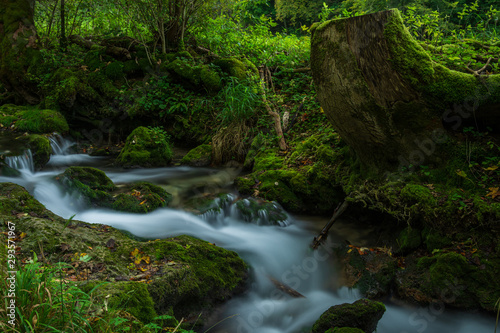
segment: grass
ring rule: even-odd
[[[15,284],[15,303],[16,307],[15,320],[15,325],[9,325],[8,321],[12,319],[8,317],[5,307],[0,309],[1,327],[3,332],[60,332],[64,331],[79,332],[91,331],[91,326],[86,316],[93,306],[92,299],[88,294],[83,292],[77,287],[64,282],[61,276],[64,263],[59,263],[54,267],[49,268],[42,265],[34,255],[33,261],[17,270]],[[5,304],[11,300],[5,291],[1,296]],[[2,277],[2,283],[6,283],[6,279]]]

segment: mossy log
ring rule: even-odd
[[[128,59],[128,60],[132,59],[131,55],[128,49],[121,47],[112,45],[108,43],[105,45],[100,45],[82,37],[78,35],[72,35],[68,37],[71,42],[89,50],[91,50],[94,45],[97,45],[105,48],[105,53],[115,58],[122,59]]]
[[[446,163],[446,152],[443,143],[449,142],[450,132],[467,125],[490,127],[495,131],[500,131],[500,75],[476,75],[456,72],[434,62],[426,51],[414,40],[405,26],[397,9],[362,16],[333,20],[314,26],[311,44],[311,67],[320,102],[328,118],[342,137],[356,152],[362,162],[376,170],[383,171],[413,165]]]

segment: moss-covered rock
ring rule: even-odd
[[[112,181],[108,178],[104,172],[98,169],[90,167],[83,167],[73,166],[68,168],[61,174],[56,177],[56,178],[66,189],[72,193],[78,193],[83,197],[88,204],[92,204],[97,206],[108,207],[112,201],[112,196],[110,193],[116,188]]]
[[[144,127],[138,127],[127,137],[125,145],[115,161],[120,165],[126,167],[134,167],[138,166],[149,167],[156,167],[168,165],[172,159],[173,153],[167,137],[164,132],[157,129],[153,129]]]
[[[46,211],[45,207],[35,199],[21,186],[11,183],[0,183],[0,215],[10,216],[13,213],[25,213],[34,216],[44,216]]]
[[[70,167],[55,178],[68,189],[72,193],[77,193],[81,195],[87,203],[95,206],[102,207],[111,208],[116,210],[137,213],[145,213],[150,212],[158,208],[167,206],[172,199],[172,195],[160,187],[147,182],[141,182],[125,186],[118,189],[102,170],[90,167]]]
[[[225,58],[214,61],[214,64],[222,69],[221,70],[230,76],[237,78],[239,80],[243,80],[247,78],[247,68],[245,64],[241,61],[237,59],[233,58]]]
[[[189,151],[181,160],[181,164],[198,167],[208,166],[211,164],[212,154],[212,146],[207,144],[203,144]]]
[[[176,317],[185,317],[190,314],[196,314],[196,311],[202,308],[210,309],[217,303],[228,299],[232,291],[243,287],[242,283],[246,278],[246,266],[235,253],[223,249],[212,244],[193,239],[192,237],[183,236],[177,238],[170,242],[153,242],[149,247],[155,251],[155,259],[163,261],[179,260],[184,263],[174,274],[166,275],[152,282],[148,288],[155,302],[157,312],[161,313],[173,306]]]
[[[18,170],[14,169],[8,165],[0,158],[0,176],[9,177],[18,177],[22,174]]]
[[[278,225],[282,226],[287,225],[288,216],[284,210],[276,203],[263,201],[251,198],[237,201],[235,204],[241,219],[247,222],[254,223],[261,225]]]
[[[214,94],[221,90],[221,78],[219,74],[214,70],[211,67],[203,65],[198,70],[201,81],[204,87],[209,93]]]
[[[341,327],[343,328],[336,328],[327,330],[325,333],[363,333],[365,332],[358,328],[345,327]]]
[[[111,282],[96,289],[98,299],[104,300],[108,294],[108,308],[118,307],[126,311],[144,323],[150,322],[155,315],[174,314],[180,318],[192,315],[196,319],[201,311],[206,315],[218,303],[226,300],[236,293],[243,291],[248,272],[246,265],[235,252],[229,251],[204,241],[187,236],[143,242],[131,239],[121,232],[111,227],[97,224],[90,224],[74,220],[70,223],[47,210],[21,186],[9,183],[0,183],[0,220],[7,219],[15,224],[19,247],[18,260],[26,260],[36,253],[39,258],[43,257],[49,262],[68,261],[79,264],[74,266],[74,272],[69,272],[73,280],[77,280],[83,290],[89,291],[104,281]],[[6,235],[0,233],[0,241],[6,242]],[[40,254],[41,249],[45,250],[44,255]]]
[[[351,246],[338,247],[335,252],[339,261],[343,268],[341,272],[345,286],[352,288],[357,288],[363,296],[372,299],[379,299],[390,294],[394,281],[398,267],[396,258],[392,257],[389,249],[377,248],[357,247]]]
[[[123,68],[124,70],[124,65],[122,62],[118,61],[114,61],[114,62],[109,63],[105,68],[104,72],[107,77],[112,80],[115,80],[122,79],[124,74]]]
[[[64,133],[68,131],[69,127],[64,117],[59,112],[47,109],[43,110],[39,110],[31,107],[19,106],[8,104],[0,107],[0,122],[3,126],[20,131],[23,131],[31,133],[54,133],[52,132]]]
[[[165,67],[168,72],[179,82],[185,86],[189,88],[196,88],[200,83],[201,77],[200,79],[198,67],[196,66],[190,61],[183,59],[176,59],[171,62]]]
[[[172,195],[160,187],[146,182],[140,182],[127,187],[127,192],[119,194],[113,198],[112,208],[116,210],[139,213],[146,213],[154,210],[158,208],[167,206],[172,199]]]
[[[500,291],[496,286],[496,278],[500,273],[500,263],[498,259],[494,260],[490,260],[472,255],[469,260],[466,256],[458,253],[451,252],[449,253],[441,253],[431,257],[423,257],[418,262],[418,267],[426,272],[423,273],[422,290],[431,296],[441,300],[446,303],[465,308],[477,307],[479,304],[482,308],[493,311],[495,307],[495,304],[500,296]]]
[[[35,169],[40,169],[44,167],[48,162],[50,160],[50,156],[52,152],[52,147],[51,149],[50,141],[47,137],[40,135],[29,135],[27,144],[32,153]]]
[[[334,170],[329,164],[329,158],[335,155],[334,148],[326,144],[331,140],[336,140],[332,135],[314,135],[298,144],[287,157],[276,148],[266,147],[266,143],[262,135],[255,136],[245,161],[246,168],[252,166],[252,173],[243,177],[237,178],[235,182],[240,193],[256,195],[270,201],[276,201],[286,209],[292,212],[303,213],[307,211],[312,211],[316,214],[322,214],[331,213],[344,196],[343,190],[336,182],[333,174]]]
[[[369,333],[374,332],[380,319],[381,319],[386,309],[383,303],[377,302],[366,299],[362,299],[350,304],[346,303],[330,307],[327,311],[325,311],[314,325],[312,329],[312,333],[323,333],[330,329],[339,328],[357,328],[364,332]]]

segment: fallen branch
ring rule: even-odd
[[[327,237],[329,229],[333,226],[334,222],[342,215],[347,208],[348,207],[348,203],[349,202],[345,201],[343,203],[336,208],[333,215],[329,221],[322,230],[318,236],[319,237],[315,237],[311,246],[314,250],[318,248],[319,246]]]
[[[276,286],[276,288],[289,295],[296,298],[305,298],[305,296],[301,294],[297,291],[285,284],[280,282],[273,278],[269,276],[268,275],[269,280]]]
[[[487,68],[493,58],[489,57],[485,65],[480,69],[476,70],[469,68],[470,62],[469,63],[466,67],[468,71],[472,73],[475,77],[479,77],[483,71]]]
[[[261,68],[259,72],[261,80],[261,94],[264,105],[268,113],[273,119],[275,130],[278,137],[279,143],[279,148],[283,151],[287,149],[287,145],[285,141],[283,132],[281,124],[281,119],[279,114],[275,111],[273,111],[268,100],[267,99],[265,91],[266,91],[265,86],[265,74],[263,69]]]

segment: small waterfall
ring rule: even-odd
[[[226,217],[258,225],[274,225],[284,227],[290,225],[290,218],[280,205],[275,202],[270,202],[259,200],[254,198],[240,199],[232,194],[226,194],[215,199],[211,205],[201,215],[202,219],[214,225],[223,225]]]
[[[5,157],[5,161],[7,165],[14,169],[21,171],[28,171],[32,173],[34,173],[35,169],[33,157],[30,149],[24,151],[22,155],[16,156],[9,156]]]
[[[49,137],[53,155],[66,155],[70,153],[70,148],[74,146],[74,142],[64,138],[59,134],[55,133],[53,136]]]

